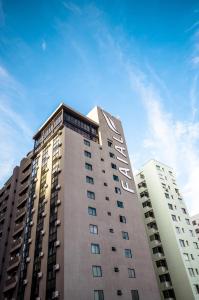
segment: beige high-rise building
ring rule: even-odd
[[[192,223],[194,227],[196,235],[197,235],[199,241],[199,214],[198,214],[196,215],[195,215],[191,217]],[[199,257],[199,252],[198,255]]]
[[[155,160],[151,160],[143,166],[136,178],[137,188],[142,205],[142,209],[152,257],[162,299],[167,299],[188,300],[199,299],[199,262],[198,258],[199,252],[199,244],[184,201],[177,185],[175,174],[171,168]]]
[[[62,103],[42,126],[34,136],[34,148],[31,158],[26,158],[24,163],[13,174],[12,178],[0,192],[0,209],[2,213],[6,213],[6,222],[0,224],[2,234],[0,241],[0,258],[3,263],[0,270],[1,274],[1,282],[0,299],[48,300],[52,299],[75,300],[114,300],[118,299],[129,300],[159,300],[160,296],[151,258],[138,198],[135,192],[135,185],[121,122],[98,107],[94,108],[87,117],[82,115]],[[7,213],[4,206],[8,207]]]

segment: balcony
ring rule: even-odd
[[[171,285],[171,281],[165,281],[160,283],[161,289],[166,290],[164,289],[171,288],[172,284]]]
[[[158,230],[157,226],[148,227],[147,225],[148,231],[149,236],[150,235],[154,234],[158,232]]]
[[[16,216],[15,221],[17,220],[21,217],[26,213],[26,208],[24,207],[20,209],[16,212]]]
[[[25,183],[20,186],[19,191],[19,195],[23,193],[24,190],[28,188],[29,184],[29,180],[28,179]]]
[[[11,250],[10,251],[11,253],[15,251],[16,250],[21,247],[22,243],[22,239],[20,238],[14,241],[13,242],[11,245]]]
[[[15,224],[14,231],[13,237],[14,236],[18,233],[24,229],[24,223],[22,222],[20,223]]]
[[[25,193],[24,195],[19,198],[17,206],[18,207],[22,204],[27,200],[29,196],[28,193]]]
[[[4,212],[5,213],[1,213],[0,216],[0,223],[3,219],[4,221],[5,215],[6,213]]]
[[[8,292],[7,291],[12,289],[15,288],[18,281],[18,280],[17,276],[15,276],[11,278],[6,280],[5,285],[4,292]]]
[[[18,266],[20,262],[20,258],[21,257],[17,256],[15,257],[9,261],[7,271],[9,271],[13,269],[14,268],[18,267]]]
[[[153,253],[153,256],[155,260],[158,259],[163,258],[164,257],[164,253],[162,252],[156,252],[158,253]]]
[[[161,267],[157,267],[158,273],[159,275],[166,274],[164,273],[168,272],[168,268],[164,266],[159,266]]]

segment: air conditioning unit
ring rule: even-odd
[[[61,200],[59,198],[56,203],[57,205],[57,206],[61,204]]]
[[[33,221],[30,221],[30,226],[33,226],[34,222],[33,224]]]
[[[55,264],[57,265],[54,265],[53,269],[55,270],[53,271],[58,271],[60,269],[60,265],[59,264]]]
[[[62,142],[59,142],[58,146],[59,145],[60,148],[62,146]]]
[[[45,230],[41,230],[41,233],[44,237],[45,231]]]
[[[32,241],[32,239],[30,237],[28,240],[28,243],[31,243]]]
[[[47,188],[49,186],[45,183],[44,187]]]
[[[36,198],[36,194],[34,194],[33,197],[34,200]]]
[[[58,220],[56,220],[55,225],[58,226],[62,223],[61,222],[58,218]]]
[[[40,272],[38,274],[38,278],[42,278],[43,274],[44,273]]]
[[[27,263],[30,262],[31,258],[29,257],[27,257],[26,260]]]
[[[62,187],[61,186],[59,183],[56,187],[56,190],[58,190]]]
[[[60,242],[58,239],[56,242],[55,240],[55,247],[59,247],[61,243]]]
[[[32,208],[31,213],[34,213],[35,212],[35,208]]]
[[[59,296],[59,291],[54,291],[52,297],[54,299],[58,298]]]
[[[43,255],[45,254],[41,251],[39,255],[41,257],[45,256]]]
[[[42,217],[45,217],[46,215],[46,213],[44,211],[42,214]]]
[[[24,278],[23,283],[25,286],[28,282],[28,280],[26,279],[25,280]]]
[[[36,182],[39,180],[36,178],[35,177],[33,181]]]
[[[62,134],[62,130],[59,130],[58,134],[59,133],[60,136]]]

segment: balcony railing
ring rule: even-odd
[[[4,292],[5,292],[11,289],[15,288],[18,280],[17,276],[15,276],[11,278],[6,280],[5,285]]]
[[[0,214],[0,222],[5,218],[5,214],[7,213],[3,212],[5,213]]]
[[[7,271],[9,271],[14,268],[18,267],[18,266],[20,262],[20,258],[21,257],[17,256],[15,257],[9,261]]]
[[[24,226],[24,222],[22,222],[17,224],[16,224],[14,228],[14,234],[12,235],[15,235],[21,231],[22,229],[23,231]]]
[[[22,243],[22,239],[20,238],[17,240],[13,241],[12,245],[11,243],[11,248],[10,252],[12,252],[16,250],[21,247]]]
[[[28,193],[26,193],[20,197],[18,201],[17,208],[19,206],[23,203],[28,199]]]
[[[16,220],[22,216],[26,213],[26,209],[24,206],[23,208],[17,211],[16,215],[16,219],[14,220]]]

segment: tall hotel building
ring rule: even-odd
[[[70,300],[114,300],[118,299],[129,300],[159,300],[160,296],[151,258],[139,203],[137,196],[121,122],[96,106],[86,117],[66,106],[61,104],[34,136],[35,143],[33,151],[22,161],[20,167],[16,167],[11,178],[0,191],[0,275],[0,299],[39,300],[61,299]]]
[[[199,299],[199,243],[197,238],[184,202],[179,190],[173,170],[167,166],[155,160],[151,160],[144,166],[136,177],[138,191],[142,205],[146,229],[151,250],[152,257],[162,299],[167,299],[188,300]]]

